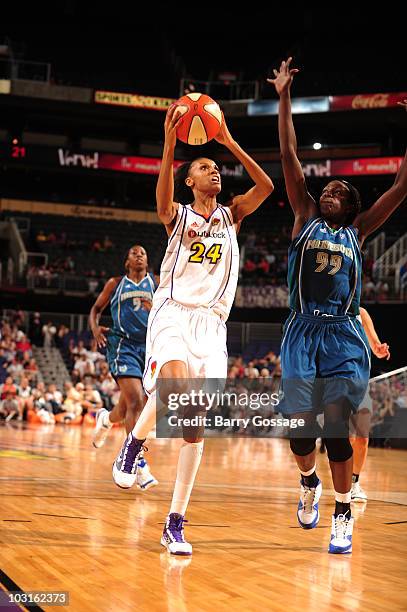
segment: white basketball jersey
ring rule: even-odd
[[[228,317],[235,295],[238,278],[239,264],[239,250],[232,215],[228,208],[218,205],[208,219],[193,210],[192,205],[179,205],[173,231],[169,239],[160,272],[160,283],[154,295],[153,302],[155,308],[167,298],[190,308],[203,307],[211,309],[225,321]]]

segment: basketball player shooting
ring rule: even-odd
[[[367,389],[370,366],[370,352],[366,335],[358,318],[361,287],[362,254],[361,247],[365,239],[385,222],[407,196],[407,153],[400,167],[393,185],[368,209],[362,212],[358,190],[345,180],[332,180],[325,186],[317,203],[308,192],[303,171],[297,155],[297,145],[291,110],[290,89],[294,77],[298,70],[290,67],[292,58],[287,59],[268,81],[273,84],[279,97],[279,137],[286,188],[294,216],[288,271],[291,313],[285,324],[281,350],[283,400],[279,407],[283,413],[304,419],[305,424],[300,437],[293,437],[289,442],[301,474],[301,491],[297,514],[300,526],[307,530],[317,526],[319,519],[318,503],[323,488],[315,470],[316,413],[314,392],[318,381],[319,400],[317,410],[324,413],[323,435],[326,444],[335,492],[335,504],[329,548],[329,553],[351,553],[353,522],[350,510],[352,478],[352,447],[349,440],[349,415],[358,409]]]
[[[226,322],[235,296],[238,277],[239,253],[236,234],[244,217],[255,211],[274,189],[272,181],[249,155],[245,153],[232,137],[224,119],[216,140],[229,149],[244,167],[254,184],[246,193],[232,197],[229,206],[222,206],[216,201],[221,189],[221,177],[218,165],[211,159],[200,157],[178,168],[174,186],[173,166],[177,127],[182,118],[175,114],[176,104],[168,109],[164,126],[165,138],[162,162],[156,190],[158,216],[166,228],[169,240],[161,268],[159,286],[155,293],[148,323],[146,366],[143,382],[149,398],[136,425],[127,438],[113,466],[113,479],[120,486],[129,487],[134,484],[137,461],[145,439],[155,423],[157,411],[167,404],[169,393],[183,393],[188,391],[187,379],[200,378],[227,378]],[[161,543],[170,553],[178,555],[192,555],[192,546],[184,538],[184,518],[203,450],[203,439],[185,438],[180,447],[175,486],[170,510],[165,522]],[[161,378],[159,390],[155,390],[157,377]]]

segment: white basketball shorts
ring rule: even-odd
[[[150,310],[146,342],[146,363],[143,378],[143,385],[147,394],[151,394],[155,389],[157,378],[163,365],[170,361],[177,360],[184,362],[187,367],[188,378],[203,378],[226,379],[228,356],[226,342],[226,326],[223,320],[211,310],[200,307],[195,309],[185,307],[174,301],[168,299]]]

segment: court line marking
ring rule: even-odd
[[[4,571],[0,569],[0,585],[7,590],[5,592],[17,592],[22,594],[26,592],[20,588]],[[25,610],[23,609],[29,610],[35,612],[44,612],[46,611],[35,603],[31,603],[26,605],[24,604],[18,604],[19,608]]]
[[[229,528],[232,526],[228,525],[201,524],[189,523],[188,521],[188,528],[191,527],[206,527],[225,528]],[[156,524],[160,525],[164,525],[167,523],[165,522],[159,522]]]
[[[34,512],[32,513],[33,515],[46,516],[62,518],[78,519],[89,520],[97,520],[96,518],[88,517],[75,516],[61,515],[44,513]]]

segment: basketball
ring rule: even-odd
[[[176,103],[178,107],[175,112],[183,117],[183,119],[177,130],[177,138],[183,142],[192,145],[201,145],[206,143],[213,139],[218,133],[222,122],[222,114],[219,105],[210,96],[200,93],[190,93],[181,97]]]

